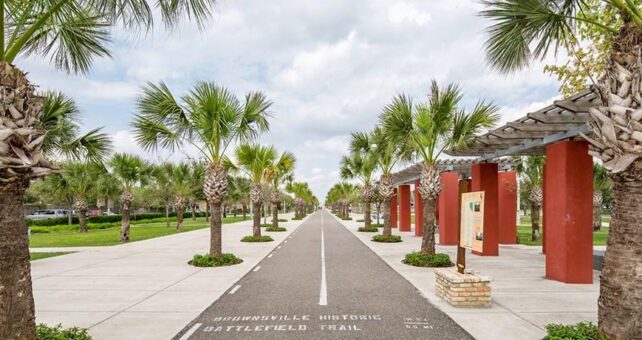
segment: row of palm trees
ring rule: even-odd
[[[369,132],[355,132],[351,134],[350,155],[343,158],[341,162],[341,174],[344,179],[357,179],[361,187],[360,199],[368,211],[365,215],[366,226],[370,226],[370,218],[369,207],[376,192],[382,202],[384,209],[383,237],[391,237],[391,220],[390,201],[394,195],[392,172],[396,164],[419,160],[422,164],[419,192],[424,202],[423,227],[425,231],[422,241],[421,252],[426,255],[435,255],[435,207],[441,188],[437,162],[441,154],[446,150],[454,150],[468,146],[482,130],[492,127],[498,121],[497,106],[480,101],[469,112],[461,105],[462,95],[459,85],[451,84],[441,87],[433,80],[427,101],[416,103],[406,95],[399,95],[383,108],[379,118],[379,125]],[[347,183],[339,183],[328,195],[329,202],[340,202],[345,213],[347,203],[353,193],[339,189]],[[375,172],[380,174],[376,186],[372,186]]]

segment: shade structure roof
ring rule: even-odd
[[[440,172],[455,172],[466,178],[471,176],[471,166],[476,163],[480,163],[477,159],[471,158],[460,158],[458,159],[451,159],[439,160],[438,167]],[[393,181],[394,185],[397,185],[410,183],[421,178],[422,165],[421,161],[420,163],[416,163],[400,171],[393,174]],[[503,157],[495,160],[500,170],[509,169],[519,162],[507,157]]]
[[[472,164],[488,161],[498,163],[499,169],[505,169],[515,165],[515,161],[505,156],[544,155],[546,145],[564,140],[579,140],[583,139],[582,135],[590,136],[592,131],[590,126],[588,108],[600,105],[600,100],[592,89],[588,89],[563,100],[558,100],[547,106],[534,112],[528,113],[523,117],[476,137],[472,145],[464,149],[445,151],[449,156],[462,156],[467,158],[440,160],[438,166],[441,172],[451,171],[460,173],[466,177],[470,176],[470,168]],[[417,163],[393,174],[393,182],[397,185],[411,182],[421,177],[421,163]]]
[[[590,135],[588,108],[599,105],[599,97],[591,90],[585,90],[563,100],[557,100],[552,104],[534,112],[527,113],[524,117],[508,123],[477,137],[471,146],[465,149],[447,151],[446,153],[452,156],[477,156],[479,161],[488,161],[499,157],[511,155],[544,155],[546,145],[562,140],[573,140],[582,139],[581,134]]]

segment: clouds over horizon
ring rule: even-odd
[[[149,155],[134,143],[129,125],[135,109],[135,98],[145,81],[165,81],[177,93],[185,93],[197,81],[211,81],[229,88],[239,96],[251,90],[262,90],[274,102],[271,132],[261,137],[261,142],[274,144],[279,150],[292,150],[298,158],[297,180],[309,181],[316,195],[322,200],[329,186],[339,179],[337,168],[341,155],[346,153],[350,131],[371,129],[376,124],[380,110],[394,95],[402,92],[424,101],[431,79],[437,79],[440,83],[457,82],[463,87],[465,104],[470,107],[479,99],[493,100],[501,109],[503,121],[517,118],[527,110],[532,110],[545,105],[557,95],[557,81],[542,72],[542,64],[535,64],[527,70],[508,76],[494,72],[485,64],[482,46],[485,23],[477,14],[480,4],[466,0],[412,1],[357,0],[353,1],[331,0],[322,2],[277,0],[264,2],[246,0],[232,1],[220,1],[216,17],[202,33],[192,25],[185,25],[176,32],[155,31],[147,36],[138,37],[119,31],[114,34],[113,59],[98,60],[89,76],[70,76],[53,70],[46,61],[33,59],[19,60],[18,65],[30,73],[31,79],[43,89],[58,89],[76,99],[83,110],[83,121],[87,127],[104,126],[114,137],[116,151],[137,153],[151,159],[181,159],[187,155],[196,156],[190,151]]]

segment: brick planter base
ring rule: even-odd
[[[456,307],[482,307],[487,308],[492,305],[491,298],[491,286],[489,277],[481,276],[470,274],[459,274],[456,269],[448,268],[442,269],[435,269],[436,277],[436,294],[447,301],[452,305]]]

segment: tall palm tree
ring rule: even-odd
[[[252,203],[253,215],[253,236],[257,238],[261,237],[261,211],[263,202],[261,190],[266,181],[266,175],[275,161],[277,156],[276,149],[272,146],[264,146],[257,144],[241,144],[236,149],[235,154],[238,168],[248,176],[251,182],[250,195],[250,199]]]
[[[150,164],[139,157],[131,154],[119,153],[115,153],[108,162],[108,166],[116,179],[120,182],[121,188],[121,209],[122,219],[120,237],[120,242],[128,242],[130,238],[130,211],[132,203],[134,199],[133,192],[134,187],[138,185],[146,182],[151,174],[152,168]]]
[[[292,180],[296,159],[293,153],[286,151],[284,151],[277,160],[270,165],[266,172],[266,179],[270,186],[271,193],[270,198],[272,206],[272,226],[277,229],[278,226],[278,209],[281,199],[282,194],[279,188],[282,185]]]
[[[358,150],[351,152],[350,156],[342,156],[341,163],[340,174],[343,179],[358,179],[361,183],[362,188],[361,195],[361,199],[364,206],[364,216],[365,228],[368,229],[371,227],[371,205],[374,194],[372,183],[372,179],[376,168],[376,159],[374,154],[370,153],[364,154]]]
[[[0,239],[16,245],[6,249],[16,255],[0,254],[0,260],[3,272],[16,272],[20,275],[4,275],[9,280],[14,280],[20,284],[2,282],[2,286],[17,286],[9,292],[0,293],[0,305],[9,307],[0,310],[0,320],[6,320],[6,326],[0,324],[0,338],[35,337],[35,319],[28,266],[30,267],[23,210],[14,208],[22,205],[23,196],[31,180],[49,174],[55,168],[47,159],[45,143],[50,132],[47,127],[43,110],[44,97],[37,95],[26,74],[12,64],[21,56],[36,56],[50,60],[55,68],[68,72],[82,74],[89,71],[96,57],[109,56],[108,45],[111,27],[120,26],[130,30],[149,29],[153,26],[155,9],[165,26],[176,27],[186,16],[204,26],[204,20],[210,16],[215,0],[142,1],[112,0],[79,1],[69,0],[47,1],[43,0],[26,1],[0,1],[0,81],[3,85],[4,110],[0,114],[3,122],[0,134],[0,157],[8,162],[3,161],[3,168],[0,172]],[[10,302],[4,302],[14,296],[22,297]]]
[[[425,231],[422,240],[421,253],[430,255],[435,253],[435,239],[434,235],[435,207],[436,201],[441,191],[440,177],[437,162],[443,151],[447,149],[455,149],[468,146],[482,129],[491,127],[498,121],[497,108],[493,105],[482,102],[478,102],[470,112],[466,112],[460,105],[462,96],[459,86],[450,83],[444,90],[433,79],[427,102],[415,105],[409,97],[402,95],[395,97],[392,102],[385,107],[380,117],[385,136],[395,145],[409,152],[403,155],[409,160],[413,156],[422,160],[422,170],[419,191],[424,203],[423,226]]]
[[[228,187],[227,170],[225,164],[227,148],[235,142],[245,142],[254,140],[261,133],[269,129],[268,112],[271,104],[261,92],[251,92],[246,95],[243,102],[228,90],[212,83],[200,82],[186,95],[182,97],[182,103],[178,102],[167,86],[162,82],[158,84],[147,84],[138,100],[138,113],[134,122],[136,140],[144,149],[151,150],[162,148],[173,150],[186,144],[193,145],[208,163],[205,173],[203,192],[210,207],[211,217],[210,224],[211,232],[210,253],[213,257],[222,255],[221,234],[221,209]]]
[[[61,93],[45,93],[43,97],[34,98],[32,86],[23,84],[26,80],[20,72],[7,75],[0,66],[0,79],[10,78],[5,84],[5,111],[0,114],[2,121],[0,125],[0,207],[0,270],[7,275],[0,275],[0,286],[5,287],[0,293],[0,312],[0,320],[6,321],[0,326],[0,339],[15,338],[20,334],[30,337],[35,336],[35,319],[31,281],[27,231],[24,215],[23,203],[25,192],[32,181],[62,170],[56,165],[47,160],[50,159],[86,161],[100,161],[109,151],[109,138],[97,128],[81,135],[78,120],[79,110],[74,101]],[[13,93],[10,84],[20,83],[20,93]],[[64,180],[58,174],[53,180]],[[8,99],[14,98],[15,103]]]
[[[173,164],[169,162],[162,162],[164,163],[151,165],[150,174],[151,179],[150,180],[147,187],[160,202],[164,206],[166,227],[170,228],[170,211],[175,200],[175,196],[173,192],[171,179],[174,168]]]
[[[600,164],[594,163],[593,168],[593,227],[594,231],[601,230],[602,222],[601,218],[601,214],[603,203],[603,195],[605,191],[612,189],[613,184],[609,176],[606,168]]]
[[[403,155],[407,151],[397,147],[390,139],[386,137],[382,128],[378,126],[368,133],[359,132],[352,133],[350,146],[351,152],[358,152],[366,154],[372,154],[375,158],[378,170],[381,172],[377,187],[377,195],[381,200],[384,207],[384,225],[382,234],[389,238],[392,234],[391,207],[390,203],[394,195],[393,179],[392,175],[394,167]]]
[[[516,170],[523,178],[520,188],[526,194],[531,205],[531,219],[532,231],[531,240],[536,241],[540,239],[540,212],[543,202],[543,193],[542,189],[543,181],[543,168],[545,161],[545,157],[541,156],[527,156],[525,157],[518,157],[519,164],[517,162]]]
[[[628,0],[573,1],[530,0],[526,1],[510,0],[486,0],[486,10],[481,14],[493,22],[489,27],[486,48],[488,60],[499,71],[509,72],[526,67],[532,58],[544,58],[551,49],[573,49],[578,40],[576,36],[577,23],[581,21],[591,27],[601,30],[612,38],[613,44],[605,62],[605,74],[597,82],[593,88],[600,101],[599,107],[589,109],[593,134],[586,138],[591,144],[591,154],[601,159],[605,167],[612,173],[614,200],[602,275],[598,309],[599,334],[610,338],[618,339],[642,337],[642,328],[639,323],[642,318],[642,277],[631,268],[642,268],[642,258],[639,254],[642,246],[642,220],[639,207],[642,197],[640,186],[642,178],[642,105],[638,99],[642,90],[639,80],[642,76],[641,64],[642,14],[639,1]],[[592,11],[609,11],[615,13],[616,20],[611,16],[593,18],[583,15],[588,5]]]

